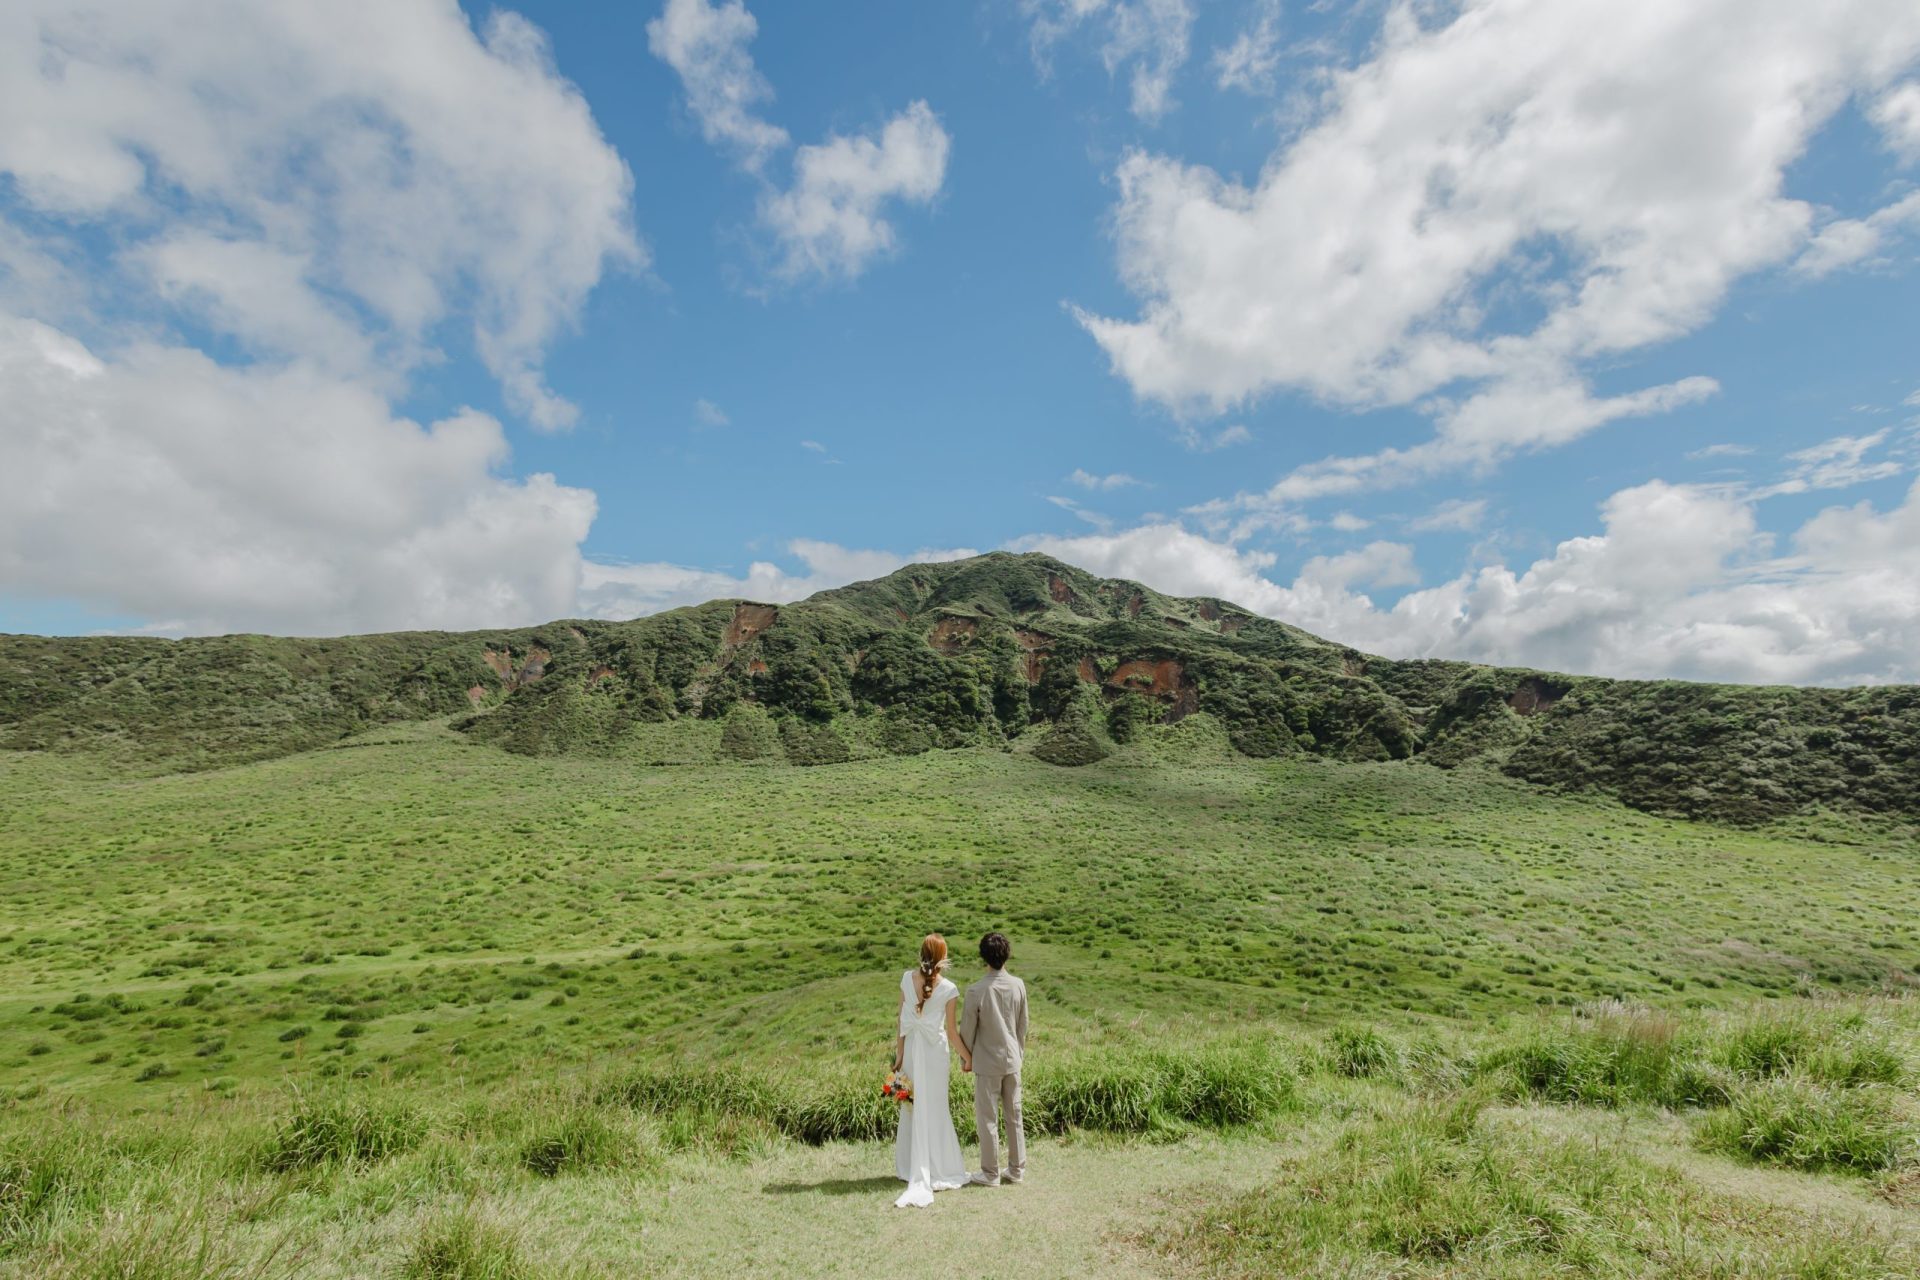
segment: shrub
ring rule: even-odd
[[[260,1155],[261,1166],[274,1173],[337,1163],[373,1162],[413,1149],[425,1135],[427,1125],[419,1112],[406,1104],[379,1099],[333,1095],[315,1097],[296,1094],[294,1110],[277,1125]]]
[[[1695,1135],[1701,1147],[1753,1161],[1806,1170],[1837,1170],[1867,1174],[1894,1168],[1913,1144],[1916,1136],[1903,1125],[1886,1090],[1872,1086],[1841,1089],[1823,1088],[1809,1080],[1790,1077],[1740,1087],[1724,1110],[1711,1113],[1698,1122]]]
[[[1035,757],[1049,763],[1068,767],[1089,764],[1105,758],[1109,753],[1104,730],[1104,710],[1097,695],[1088,686],[1076,689],[1059,719],[1034,748]]]
[[[720,740],[720,751],[724,756],[741,761],[752,761],[775,757],[781,748],[778,731],[764,709],[754,703],[743,701],[734,704],[725,717]]]

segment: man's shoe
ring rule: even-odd
[[[1000,1178],[990,1178],[982,1172],[975,1172],[969,1176],[969,1185],[988,1187],[995,1187],[1000,1185]]]
[[[1018,1176],[1007,1175],[1002,1177],[1001,1182],[1002,1185],[1016,1186],[1021,1184],[1024,1175]]]

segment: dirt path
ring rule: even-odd
[[[1249,1188],[1274,1171],[1289,1145],[1261,1139],[1225,1139],[1207,1136],[1159,1146],[1094,1141],[1035,1141],[1027,1180],[1020,1187],[943,1192],[928,1210],[895,1210],[890,1148],[875,1144],[783,1149],[752,1163],[704,1162],[683,1167],[659,1185],[635,1185],[626,1203],[590,1207],[559,1186],[525,1209],[548,1231],[564,1234],[575,1259],[648,1276],[780,1275],[787,1277],[847,1277],[948,1271],[985,1280],[1060,1277],[1165,1277],[1169,1266],[1131,1238],[1154,1231],[1177,1202]]]

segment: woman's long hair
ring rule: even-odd
[[[921,945],[918,972],[919,997],[916,1006],[916,1014],[923,1012],[925,1004],[930,997],[941,975],[948,967],[948,946],[943,936],[937,933],[926,935]]]

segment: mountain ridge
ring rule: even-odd
[[[1827,689],[1619,680],[1437,659],[1391,659],[1369,654],[1214,597],[1176,598],[1129,580],[1101,578],[1041,553],[994,552],[962,560],[916,565],[783,604],[728,597],[619,623],[574,618],[531,627],[301,639],[243,635],[190,639],[0,636],[0,749],[103,752],[136,767],[199,769],[315,748],[381,723],[446,717],[469,738],[530,756],[620,752],[663,725],[718,722],[718,758],[822,765],[858,755],[1011,744],[1053,764],[1085,764],[1203,716],[1242,757],[1310,754],[1348,761],[1420,760],[1444,768],[1479,761],[1532,783],[1599,790],[1645,810],[1751,824],[1822,806],[1920,818],[1920,686]]]

